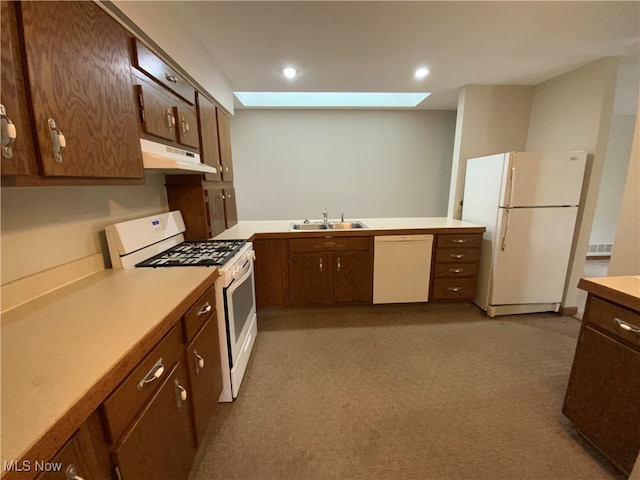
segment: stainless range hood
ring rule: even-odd
[[[199,154],[144,139],[140,139],[141,145],[144,170],[159,170],[166,174],[184,174],[205,173],[216,174],[216,169],[201,162]]]

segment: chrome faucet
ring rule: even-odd
[[[322,213],[323,213],[323,221],[324,223],[328,223],[328,218],[327,207],[325,207]]]

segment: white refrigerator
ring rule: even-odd
[[[477,288],[474,302],[490,316],[520,313],[558,311],[562,300],[580,200],[586,163],[586,151],[566,152],[512,152],[471,159],[467,161],[463,200],[462,221],[485,225]]]

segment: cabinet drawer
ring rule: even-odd
[[[474,263],[469,264],[455,263],[437,263],[433,265],[434,277],[475,277],[478,270],[478,264]]]
[[[590,296],[586,317],[586,321],[621,339],[623,339],[636,347],[640,349],[640,332],[636,332],[624,329],[619,322],[636,330],[640,330],[640,314],[636,313],[595,297]]]
[[[434,280],[432,295],[432,299],[436,300],[441,299],[469,299],[473,297],[476,283],[476,279],[472,277],[467,277],[463,278],[439,278]]]
[[[442,249],[438,248],[436,251],[436,256],[435,258],[436,262],[449,263],[462,263],[477,262],[479,259],[480,250],[473,248],[450,248]]]
[[[112,442],[116,441],[123,433],[135,415],[152,395],[161,381],[162,377],[166,375],[173,365],[180,357],[183,347],[179,329],[174,327],[154,349],[107,399],[103,404],[104,411],[108,433]],[[157,363],[161,358],[164,369],[164,373],[157,378],[145,384],[140,385],[148,375],[153,372]]]
[[[289,252],[306,252],[360,250],[369,251],[372,244],[372,237],[330,237],[328,238],[319,238],[297,239],[289,240]]]
[[[134,49],[133,63],[135,67],[145,73],[171,91],[188,101],[191,105],[195,105],[195,89],[187,82],[185,78],[174,69],[168,65],[159,57],[146,46],[136,39],[134,43]]]
[[[183,316],[183,330],[185,343],[189,343],[195,336],[208,319],[215,315],[216,312],[215,307],[215,285],[214,285],[202,295],[190,310]]]
[[[450,234],[442,234],[437,236],[436,248],[469,247],[479,247],[482,242],[482,234],[458,234],[454,235]]]

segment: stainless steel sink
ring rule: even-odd
[[[340,229],[344,230],[369,228],[365,224],[359,221],[333,221],[323,222],[316,221],[312,222],[292,222],[289,231],[316,231],[336,229],[336,230]]]

